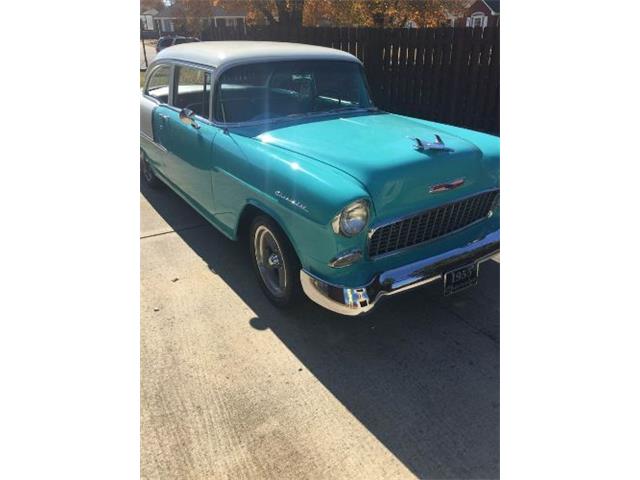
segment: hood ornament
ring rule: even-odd
[[[446,183],[435,184],[429,187],[429,193],[437,193],[445,191],[452,190],[461,186],[465,183],[465,178],[459,178]]]
[[[419,151],[438,151],[451,152],[455,151],[451,148],[446,146],[438,134],[434,134],[436,141],[434,142],[428,142],[422,139],[415,137],[408,137],[416,142],[414,148]]]

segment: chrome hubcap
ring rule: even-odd
[[[283,259],[281,248],[272,232],[266,226],[262,225],[255,231],[254,242],[254,250],[256,263],[261,277],[268,290],[276,297],[284,297],[286,290],[286,266]]]
[[[279,268],[281,264],[281,261],[279,256],[275,253],[274,253],[270,255],[268,259],[268,263],[269,267],[274,268]]]

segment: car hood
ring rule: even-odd
[[[259,141],[295,152],[328,164],[347,173],[362,183],[372,197],[378,218],[404,214],[432,207],[480,191],[497,186],[498,170],[497,161],[488,161],[477,144],[463,137],[460,132],[465,130],[452,128],[456,133],[449,133],[447,127],[437,128],[423,121],[386,113],[369,114],[328,118],[265,131],[254,137]],[[417,151],[414,138],[434,143],[436,133],[452,151]],[[430,195],[429,189],[433,184],[447,183],[461,178],[465,181],[459,188]]]

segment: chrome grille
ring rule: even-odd
[[[463,228],[487,216],[494,200],[498,194],[497,189],[434,208],[418,214],[378,228],[374,231],[369,242],[368,252],[370,257],[374,257],[439,238],[439,237]]]

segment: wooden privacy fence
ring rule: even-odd
[[[346,51],[358,57],[364,64],[374,100],[377,106],[387,111],[499,134],[499,27],[399,29],[318,27],[291,28],[275,26],[259,26],[235,28],[210,26],[201,33],[201,40],[261,40],[294,42],[325,46]]]

